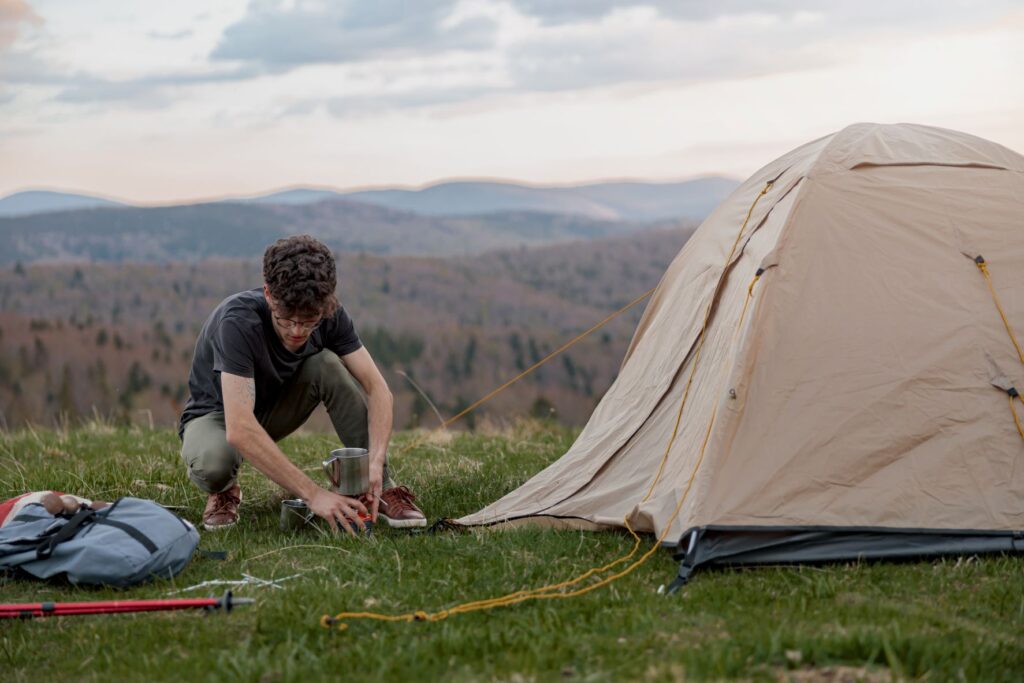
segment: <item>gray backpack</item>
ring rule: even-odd
[[[66,577],[71,583],[126,587],[147,581],[155,577],[170,578],[179,573],[190,560],[199,542],[199,535],[194,526],[151,500],[125,497],[98,511],[83,509],[70,518],[50,515],[40,504],[27,504],[12,521],[0,529],[0,570],[14,570],[42,579]]]

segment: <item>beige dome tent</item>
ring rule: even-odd
[[[631,526],[677,546],[684,576],[695,565],[1024,550],[1024,437],[1014,412],[1024,418],[1024,403],[1013,401],[1014,386],[1024,391],[1024,359],[1010,330],[1024,330],[1024,157],[1002,146],[963,133],[918,125],[858,124],[796,149],[756,172],[708,217],[671,264],[642,317],[618,376],[565,456],[501,499],[459,521],[470,526],[528,522],[591,529]]]

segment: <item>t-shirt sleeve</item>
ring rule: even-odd
[[[222,320],[212,337],[213,355],[213,370],[247,378],[254,378],[255,355],[248,330],[240,320],[228,317]]]
[[[339,356],[344,356],[360,349],[363,345],[356,331],[352,319],[343,308],[339,308],[331,320],[331,324],[327,326],[324,347],[333,351]]]

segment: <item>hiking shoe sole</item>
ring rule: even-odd
[[[381,513],[378,513],[378,520],[382,521],[390,527],[393,528],[420,528],[428,526],[426,518],[415,519],[392,519]]]
[[[210,531],[216,531],[229,528],[234,526],[237,524],[237,520],[228,523],[216,525],[212,525],[208,523],[203,522],[203,529]]]

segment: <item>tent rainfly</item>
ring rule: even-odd
[[[667,269],[639,324],[617,377],[569,452],[520,487],[459,523],[473,525],[534,523],[595,530],[629,525],[674,547],[681,564],[679,586],[697,566],[1024,551],[1024,402],[1013,394],[1024,391],[1024,357],[1013,326],[1024,333],[1024,157],[995,143],[958,132],[920,125],[863,123],[801,146],[757,171],[707,218]]]

